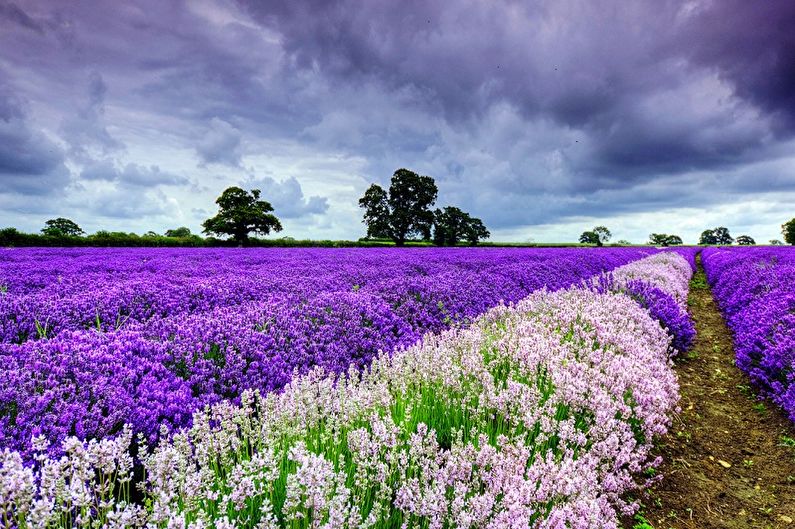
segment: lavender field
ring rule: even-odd
[[[84,526],[241,527],[519,527],[616,527],[620,516],[636,508],[624,495],[644,485],[643,471],[659,463],[649,453],[654,438],[666,432],[679,395],[670,357],[689,347],[695,333],[685,306],[695,251],[661,252],[655,249],[373,249],[325,250],[6,249],[0,255],[0,321],[2,325],[0,400],[0,511],[6,527]]]
[[[768,248],[709,248],[704,250],[703,257],[707,278],[712,285],[716,298],[729,326],[734,334],[738,366],[750,376],[751,381],[786,412],[791,420],[795,421],[795,326],[795,251],[792,247]]]

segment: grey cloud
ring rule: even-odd
[[[87,100],[77,111],[74,115],[69,116],[62,125],[61,129],[64,139],[71,145],[71,156],[80,159],[91,158],[91,149],[98,149],[99,153],[106,154],[124,148],[123,144],[111,136],[107,129],[104,116],[105,110],[105,99],[108,89],[102,76],[96,72],[91,72],[88,79]]]
[[[65,159],[62,149],[45,135],[37,130],[28,120],[20,104],[8,92],[4,95],[0,92],[0,161],[0,194],[11,194],[41,196],[56,194],[63,191],[70,181],[70,173],[64,163]]]
[[[0,2],[0,18],[18,24],[27,29],[40,34],[44,32],[42,25],[31,17],[23,10],[13,2]]]
[[[245,182],[244,187],[251,189],[255,188],[261,190],[262,198],[270,202],[273,206],[277,216],[290,219],[313,214],[320,215],[326,212],[329,208],[328,199],[320,196],[305,197],[301,185],[295,177],[290,177],[280,182],[268,177],[251,178]]]
[[[241,140],[242,136],[241,132],[229,123],[218,118],[213,118],[207,131],[196,147],[196,151],[200,158],[203,165],[214,163],[228,165],[239,168],[241,160]]]
[[[192,184],[188,178],[163,171],[158,166],[154,165],[147,167],[132,163],[121,166],[112,160],[106,159],[90,163],[80,172],[80,179],[91,181],[102,181],[121,184],[128,187],[141,187],[150,188],[163,185],[179,186]]]

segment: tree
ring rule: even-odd
[[[189,228],[185,227],[178,227],[180,228],[170,229],[165,232],[165,236],[168,237],[182,238],[190,236],[191,232]]]
[[[779,246],[784,244],[783,242],[777,239],[773,239],[769,241],[769,244],[775,246]]]
[[[736,242],[738,245],[749,246],[754,245],[756,244],[755,240],[751,237],[747,235],[741,235],[736,238]]]
[[[438,193],[438,189],[433,178],[428,176],[422,176],[406,169],[398,169],[393,175],[389,191],[388,203],[391,211],[390,224],[393,238],[397,246],[402,246],[409,236],[418,235],[425,239],[430,239],[432,225],[434,220],[433,215],[429,208],[434,204]]]
[[[795,245],[795,218],[794,218],[782,225],[782,233],[784,237],[785,242],[791,245]]]
[[[76,223],[69,219],[60,217],[58,218],[49,220],[45,222],[45,227],[40,231],[43,235],[55,237],[79,237],[85,233]]]
[[[589,244],[593,244],[597,246],[602,246],[605,242],[609,241],[612,235],[609,229],[604,226],[596,226],[590,231],[586,231],[582,233],[579,239],[579,242]]]
[[[717,239],[712,229],[707,229],[702,232],[699,239],[699,245],[717,245]]]
[[[600,246],[609,241],[612,236],[611,232],[607,227],[603,226],[595,226],[592,231],[597,235],[599,241],[596,245]]]
[[[390,211],[387,192],[377,184],[372,184],[367,190],[364,195],[359,201],[359,206],[365,209],[363,222],[367,225],[367,238],[374,238],[381,239],[390,238]]]
[[[731,245],[734,241],[730,234],[728,229],[724,227],[718,227],[713,229],[709,229],[702,232],[699,241],[699,245]]]
[[[661,246],[665,247],[684,244],[682,240],[678,235],[660,234],[656,233],[652,233],[649,237],[649,244],[657,246]]]
[[[272,230],[277,232],[282,230],[282,225],[276,216],[270,213],[274,210],[270,203],[264,200],[260,200],[260,190],[254,189],[248,192],[238,187],[228,187],[215,202],[219,207],[219,213],[208,219],[202,224],[204,233],[230,237],[241,245],[247,244],[250,232],[266,235]]]
[[[456,207],[450,206],[443,209],[436,209],[434,213],[433,238],[435,244],[440,245],[448,245],[453,246],[462,241],[466,241],[471,245],[476,245],[480,239],[488,238],[490,234],[480,219],[472,217],[467,213]]]
[[[438,192],[434,179],[428,176],[422,176],[406,169],[399,169],[393,173],[388,193],[376,184],[371,185],[358,203],[365,211],[363,221],[367,226],[368,237],[387,236],[393,240],[397,246],[402,246],[409,237],[419,236],[426,240],[430,238],[435,214],[429,209],[435,202]]]
[[[481,219],[472,217],[467,228],[466,235],[467,243],[473,246],[477,244],[480,240],[490,238],[490,233],[481,220]]]
[[[584,231],[579,238],[579,243],[599,245],[599,235],[592,231]]]

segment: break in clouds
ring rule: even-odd
[[[609,225],[616,237],[642,242],[650,231],[676,232],[693,243],[702,229],[719,224],[762,241],[778,237],[778,226],[790,217],[795,191],[795,3],[788,1],[541,1],[537,2],[311,1],[275,2],[207,0],[188,2],[0,2],[0,223],[35,231],[51,216],[70,216],[90,231],[102,228],[141,232],[185,225],[197,231],[221,190],[230,185],[258,186],[284,221],[284,236],[353,239],[365,234],[357,201],[370,182],[387,183],[394,169],[404,166],[437,179],[440,205],[456,204],[482,218],[497,240],[574,240],[582,230],[596,223]]]

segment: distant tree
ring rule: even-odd
[[[191,232],[189,228],[185,227],[178,227],[180,228],[170,229],[165,232],[165,237],[171,237],[182,238],[190,236]]]
[[[149,238],[155,238],[160,236],[159,234],[155,232],[150,230],[143,234],[142,237]]]
[[[609,241],[612,235],[609,229],[604,226],[595,226],[592,230],[583,232],[578,241],[582,243],[593,244],[597,246],[603,246],[608,241]]]
[[[741,235],[736,238],[736,243],[739,245],[747,246],[754,245],[756,244],[755,240],[751,237],[747,235]]]
[[[652,233],[649,237],[649,244],[657,246],[661,246],[665,247],[684,244],[680,236],[675,235]]]
[[[717,245],[717,239],[715,235],[714,230],[708,229],[702,232],[699,239],[699,245]]]
[[[58,218],[49,220],[45,222],[45,227],[40,231],[44,235],[55,237],[78,237],[84,234],[84,232],[76,223],[69,219],[60,217]]]
[[[367,225],[367,237],[371,238],[384,239],[391,238],[390,225],[390,217],[391,213],[388,201],[388,194],[383,188],[376,184],[372,184],[367,190],[364,195],[359,201],[359,206],[365,209],[363,222]]]
[[[773,239],[769,241],[769,244],[775,246],[783,245],[784,244],[781,240],[775,239]]]
[[[438,189],[432,177],[419,175],[406,169],[399,169],[393,174],[388,193],[376,184],[371,185],[358,203],[365,210],[363,222],[367,225],[368,236],[387,236],[393,240],[397,246],[403,246],[409,237],[418,236],[424,239],[430,239],[434,218],[433,213],[430,209],[437,197]]]
[[[728,229],[724,227],[719,227],[714,229],[714,234],[717,239],[717,244],[722,245],[731,245],[734,241],[733,237],[730,234]]]
[[[248,192],[238,187],[228,187],[216,201],[220,211],[214,216],[208,219],[202,224],[204,233],[230,237],[241,245],[247,244],[251,232],[267,235],[272,230],[277,232],[282,230],[282,225],[276,216],[270,213],[274,210],[269,202],[260,199],[260,190],[254,189]]]
[[[730,234],[728,229],[724,227],[718,227],[713,229],[709,229],[702,232],[699,241],[699,245],[731,245],[734,241]]]
[[[608,228],[604,226],[595,226],[592,231],[598,235],[599,241],[598,246],[602,246],[605,243],[609,241],[612,236],[612,234]]]
[[[782,233],[784,237],[785,242],[791,245],[795,245],[795,218],[794,218],[782,225]]]
[[[479,218],[471,217],[466,232],[466,239],[468,243],[473,246],[478,244],[477,243],[481,240],[490,238],[490,232]]]
[[[490,237],[490,234],[480,219],[472,217],[467,213],[456,207],[450,206],[443,209],[437,209],[434,213],[433,240],[435,244],[453,246],[462,241],[465,241],[472,245],[476,245],[479,240]]]
[[[622,246],[628,246],[633,244],[630,241],[623,239],[616,241],[615,245],[616,244]]]
[[[598,234],[592,231],[584,231],[579,238],[579,242],[585,244],[589,244],[600,245]]]

